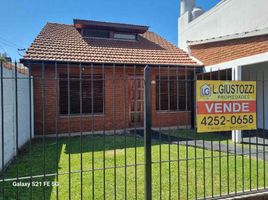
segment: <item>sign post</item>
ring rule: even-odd
[[[256,82],[250,81],[211,81],[201,80],[197,82],[196,86],[197,110],[197,133],[210,132],[230,131],[235,130],[256,130]]]

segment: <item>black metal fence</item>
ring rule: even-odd
[[[267,164],[267,120],[266,89],[267,81],[263,71],[262,77],[247,70],[243,71],[242,78],[257,81],[257,111],[263,110],[262,114],[258,114],[258,129],[254,131],[244,131],[241,143],[232,142],[232,132],[208,133],[200,134],[196,133],[195,112],[195,88],[196,80],[231,80],[237,71],[231,70],[216,70],[205,73],[203,69],[190,66],[152,66],[136,65],[46,62],[24,63],[27,68],[17,63],[11,64],[1,62],[1,165],[2,170],[0,182],[2,199],[214,199],[266,192],[268,180],[266,174]]]

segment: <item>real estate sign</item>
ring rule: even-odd
[[[231,131],[229,130],[251,130],[256,129],[256,82],[248,81],[209,81],[204,80],[200,81],[197,81],[196,87],[197,109],[197,132],[201,133],[204,132]]]

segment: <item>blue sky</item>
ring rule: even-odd
[[[0,53],[6,52],[13,59],[17,60],[22,57],[18,54],[17,48],[28,48],[31,43],[43,27],[48,22],[52,22],[72,24],[74,18],[81,19],[87,19],[103,21],[129,23],[145,25],[149,25],[151,30],[157,33],[176,45],[177,45],[177,19],[179,15],[179,0],[1,0],[1,6],[0,17],[1,21],[0,32]],[[200,6],[207,10],[216,4],[221,0],[197,0],[197,6]]]

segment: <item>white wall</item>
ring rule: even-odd
[[[181,16],[179,19],[179,27],[178,46],[183,49],[187,51],[187,46],[186,42],[187,40],[191,41],[207,39],[215,37],[230,35],[237,33],[241,33],[254,30],[268,27],[268,0],[223,0],[210,10],[194,20],[189,23],[187,21],[189,12],[184,14],[188,16]]]
[[[0,171],[2,168],[2,134],[4,137],[4,164],[6,165],[16,154],[16,124],[15,97],[15,87],[14,70],[3,68],[3,75],[4,79],[3,82],[3,94],[0,94],[4,97],[3,101],[4,115],[3,120],[4,118],[4,129],[3,133],[0,127],[1,134],[0,137]],[[29,80],[28,75],[23,75],[25,74],[18,73],[17,86],[18,84],[18,147],[21,148],[30,138],[30,127],[31,125],[33,130],[33,117],[30,124],[30,115],[34,116],[32,111],[30,114],[30,100],[29,93],[30,95],[29,84]],[[1,102],[1,98],[0,101],[0,126],[2,122],[1,109],[2,111]],[[33,112],[33,105],[31,105],[32,109]],[[31,135],[33,136],[33,131]],[[0,86],[1,88],[1,81]],[[32,85],[32,79],[31,82]]]
[[[257,114],[258,128],[264,129],[268,130],[268,62],[265,63],[252,65],[242,67],[242,80],[251,81],[257,81]]]

